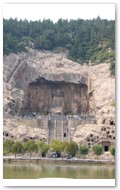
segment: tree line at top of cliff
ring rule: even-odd
[[[12,52],[16,53],[18,52],[27,51],[26,46],[31,47],[35,49],[44,50],[58,51],[62,50],[63,51],[68,50],[68,57],[73,60],[78,62],[78,63],[82,64],[90,62],[95,63],[110,62],[114,63],[112,68],[114,68],[115,56],[115,21],[113,20],[109,21],[105,19],[100,19],[100,17],[95,18],[97,19],[87,20],[80,19],[74,20],[69,20],[71,21],[60,19],[55,23],[54,23],[49,19],[41,21],[41,20],[37,21],[19,20],[10,18],[9,20],[3,18],[3,49],[4,55]]]

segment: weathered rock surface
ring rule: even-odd
[[[55,81],[63,81],[77,83],[80,81],[87,84],[87,80],[88,74],[81,70],[81,66],[78,64],[72,61],[67,59],[65,53],[53,53],[49,51],[43,51],[29,50],[29,52],[28,53],[18,54],[17,55],[13,54],[4,57],[4,81],[8,83],[10,83],[15,87],[23,89],[28,86],[28,84],[35,80],[39,78],[39,76],[43,77],[48,80]]]
[[[30,122],[24,118],[22,119],[21,119],[17,117],[9,117],[4,119],[4,125],[3,134],[4,140],[7,139],[11,139],[24,141],[31,140],[37,140],[44,139],[47,143],[47,133],[46,129],[43,129],[36,127],[36,122],[34,118],[33,119],[32,123],[30,119]]]
[[[97,136],[102,135],[101,131],[101,127],[104,125],[108,127],[113,127],[115,123],[115,78],[110,76],[109,65],[108,63],[101,64],[92,66],[88,65],[81,66],[81,65],[68,59],[67,58],[65,53],[55,53],[48,51],[38,51],[30,49],[27,53],[12,54],[4,57],[4,77],[3,81],[4,87],[4,129],[5,133],[11,133],[8,136],[13,136],[13,138],[19,137],[17,138],[24,140],[28,134],[29,138],[37,138],[35,139],[43,138],[47,138],[46,130],[42,129],[38,129],[34,130],[31,125],[27,130],[27,125],[24,121],[24,124],[20,124],[15,116],[14,119],[8,118],[8,116],[14,115],[19,115],[23,104],[24,94],[25,90],[29,83],[33,82],[37,79],[43,76],[46,80],[57,81],[65,81],[69,83],[72,82],[77,84],[80,82],[88,85],[89,93],[95,94],[90,98],[91,110],[95,114],[97,121],[97,125],[92,125]],[[91,132],[91,127],[84,125],[84,127],[80,125],[76,130],[73,136],[73,140],[79,143],[83,141]],[[84,132],[82,138],[80,135]],[[17,126],[14,128],[15,124]],[[7,134],[5,137],[7,138]]]
[[[115,78],[113,77],[111,77],[109,68],[110,66],[110,64],[108,63],[102,63],[104,64],[100,64],[93,66],[86,66],[86,65],[82,67],[82,70],[87,71],[92,77],[94,87],[94,94],[96,106],[96,109],[99,110],[103,107],[109,105],[113,104],[114,101],[115,103]]]
[[[96,124],[86,124],[84,125],[85,124],[78,126],[75,133],[74,134],[72,139],[79,144],[87,144],[89,148],[90,147],[96,143],[104,144],[105,143],[109,143],[107,144],[111,143],[112,145],[113,141],[115,144],[115,126],[106,125]]]
[[[89,77],[87,71],[82,70],[80,65],[72,61],[67,59],[65,53],[53,53],[49,51],[38,51],[29,49],[29,52],[25,53],[17,54],[18,55],[12,54],[4,57],[4,110],[6,113],[10,113],[13,115],[19,114],[21,110],[22,104],[22,102],[24,98],[24,93],[26,89],[27,89],[29,84],[35,81],[41,77],[44,77],[46,80],[51,81],[64,81],[70,83],[75,83],[79,84],[79,83],[88,85],[88,81]],[[88,89],[92,91],[92,88]]]
[[[111,66],[107,63],[103,63],[105,64],[101,64],[93,66],[86,66],[86,65],[81,68],[85,71],[86,69],[87,71],[91,76],[92,74],[93,85],[94,93],[94,97],[95,107],[94,107],[96,115],[97,123],[108,124],[111,122],[109,121],[113,121],[114,124],[115,122],[115,78],[113,77],[111,77],[109,67]]]

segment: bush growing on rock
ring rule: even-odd
[[[115,155],[115,148],[116,147],[112,146],[110,148],[110,152],[114,157]]]
[[[115,61],[113,61],[112,63],[111,61],[110,68],[111,75],[115,76]]]
[[[85,145],[81,145],[80,148],[80,154],[85,156],[86,155],[88,154],[89,149],[86,144]]]
[[[70,141],[70,142],[66,144],[66,148],[65,151],[69,154],[67,155],[74,157],[72,156],[76,156],[75,155],[78,150],[78,146],[76,142]]]
[[[99,155],[101,155],[103,151],[103,149],[102,145],[98,144],[96,144],[92,147],[94,154]]]

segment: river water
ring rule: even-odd
[[[53,178],[55,177],[60,178],[64,178],[83,179],[114,179],[115,177],[115,166],[112,164],[86,164],[80,163],[79,165],[77,164],[58,164],[44,163],[40,164],[28,163],[4,163],[3,166],[3,178],[6,179],[28,179],[47,178]]]

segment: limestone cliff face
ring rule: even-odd
[[[53,81],[47,80],[43,78],[38,78],[37,81],[30,83],[24,97],[24,115],[26,111],[27,112],[33,112],[41,114],[46,114],[50,113],[57,114],[84,114],[88,114],[89,103],[88,94],[88,88],[86,84],[84,84],[78,83],[80,84],[71,83],[63,81]]]
[[[24,89],[28,86],[28,84],[37,79],[40,77],[44,77],[46,80],[57,81],[62,81],[75,83],[79,83],[79,81],[86,84],[88,83],[88,73],[82,70],[80,65],[72,61],[67,59],[65,54],[63,53],[58,54],[47,51],[38,51],[29,49],[29,52],[25,53],[17,54],[10,54],[9,56],[5,56],[4,59],[4,81],[11,84],[15,87],[17,88]]]
[[[88,107],[89,107],[88,103],[89,99],[89,93],[92,88],[89,84],[89,76],[87,71],[83,71],[80,65],[74,62],[67,59],[64,53],[59,54],[46,51],[38,51],[29,49],[27,53],[16,54],[18,55],[12,54],[4,57],[4,111],[7,113],[12,113],[13,115],[20,114],[22,109],[29,109],[32,111],[37,112],[43,110],[43,112],[54,112],[57,108],[61,113],[70,112],[74,114],[83,112],[87,112]],[[38,81],[41,78],[45,78],[43,79],[48,82],[46,84],[51,83],[51,85],[42,85],[42,88],[39,88]],[[39,98],[39,91],[41,95]],[[55,101],[57,106],[55,107]],[[51,108],[49,107],[51,103]]]
[[[97,124],[98,125],[94,124],[85,124],[87,125],[82,124],[84,125],[79,125],[74,133],[73,137],[73,141],[75,141],[79,144],[87,144],[89,148],[90,146],[91,148],[94,144],[98,143],[103,145],[103,146],[105,145],[109,147],[110,145],[115,143],[115,126],[113,125]]]
[[[81,68],[85,71],[87,70],[90,75],[92,75],[92,77],[93,83],[92,83],[94,91],[94,97],[91,98],[94,98],[95,106],[95,110],[97,122],[99,124],[105,124],[109,125],[113,120],[114,125],[115,123],[115,78],[113,77],[111,77],[109,67],[110,69],[110,64],[106,63],[102,63],[104,64],[101,64],[93,66],[84,66]],[[93,103],[93,102],[94,101],[90,102]]]
[[[25,122],[18,122],[20,114],[24,112],[24,118],[25,116],[25,112],[28,113],[28,111],[33,112],[37,112],[47,114],[48,112],[52,113],[63,114],[71,113],[76,114],[82,114],[95,115],[97,120],[96,126],[94,126],[94,130],[97,130],[97,124],[102,125],[106,125],[112,127],[115,125],[115,79],[110,76],[109,67],[108,63],[91,66],[86,65],[82,66],[68,59],[67,58],[65,53],[55,53],[48,51],[38,51],[29,49],[27,53],[12,54],[4,57],[4,69],[3,67],[4,75],[3,81],[4,89],[4,136],[7,138],[12,136],[12,137],[16,138],[17,129],[19,129],[20,137],[22,139],[24,139],[27,133],[20,129],[26,129],[28,124],[29,123],[29,133],[28,138],[38,139],[43,137],[47,139],[47,132],[43,129],[39,129],[39,136],[36,132],[38,128],[36,123]],[[71,134],[73,140],[80,143],[79,134],[81,133],[79,128],[75,128]],[[84,130],[87,130],[87,133],[91,133],[89,127]],[[85,138],[83,135],[81,142],[83,142]],[[31,129],[33,125],[36,130]],[[13,116],[10,122],[11,115]],[[99,135],[101,132],[98,131]],[[43,77],[43,81],[41,80]],[[9,131],[11,128],[11,132]]]

